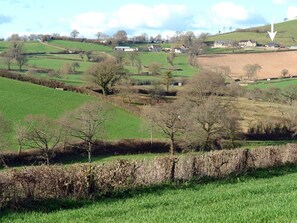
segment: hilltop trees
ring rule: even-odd
[[[79,33],[79,30],[78,32],[75,28],[72,32],[71,30],[70,36],[73,38],[74,38],[78,37]]]
[[[117,43],[118,44],[125,43],[127,40],[128,39],[126,31],[122,30],[120,30],[116,32],[117,33],[113,35],[115,36],[113,36],[115,40]]]
[[[94,85],[94,84],[100,87],[104,95],[106,96],[110,93],[111,87],[113,87],[120,79],[127,75],[122,65],[118,64],[114,59],[107,59],[104,61],[100,62],[93,65],[87,70],[85,74],[87,79],[90,84]]]

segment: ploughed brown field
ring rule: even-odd
[[[294,76],[297,75],[297,51],[281,52],[260,53],[238,54],[225,54],[205,55],[199,56],[198,61],[199,66],[201,66],[205,69],[210,70],[216,70],[220,66],[229,66],[231,70],[231,77],[235,79],[237,78],[241,78],[245,79],[246,77],[243,67],[247,64],[259,64],[262,68],[260,72],[258,72],[256,78],[260,79],[269,78],[280,77],[282,69],[288,69],[290,75]]]

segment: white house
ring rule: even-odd
[[[138,51],[138,48],[132,48],[128,46],[116,46],[114,50],[117,51],[122,51],[129,52]]]
[[[225,48],[232,47],[233,43],[233,41],[219,40],[218,40],[214,42],[214,48]]]
[[[257,46],[257,42],[254,40],[242,40],[240,41],[239,42],[239,46],[243,48],[248,47],[256,47]]]
[[[162,46],[160,45],[152,45],[148,48],[150,52],[161,52],[162,50]]]

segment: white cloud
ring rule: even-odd
[[[205,28],[209,30],[217,31],[223,28],[223,29],[228,30],[232,27],[232,29],[237,28],[242,28],[257,25],[265,24],[265,19],[261,16],[255,13],[253,9],[247,8],[243,6],[230,1],[224,1],[226,2],[221,2],[214,4],[210,9],[209,14],[210,15],[202,19],[200,18],[195,18],[196,24],[195,22],[195,27],[200,28]]]
[[[226,22],[243,21],[248,19],[249,18],[250,12],[244,7],[240,5],[237,5],[232,2],[221,2],[212,6],[211,10],[215,18],[223,22],[226,21]]]
[[[287,3],[293,0],[273,0],[273,3],[276,4],[282,4]]]
[[[83,37],[94,37],[95,33],[100,31],[110,35],[114,34],[117,30],[124,30],[130,35],[137,35],[145,32],[152,36],[161,33],[164,37],[176,31],[186,31],[191,30],[198,33],[205,32],[216,32],[224,27],[242,27],[265,24],[266,21],[260,16],[256,15],[254,11],[241,5],[236,4],[230,1],[216,3],[210,9],[204,9],[188,8],[182,4],[161,4],[150,6],[143,4],[130,4],[124,5],[113,11],[109,12],[92,11],[83,13],[71,18],[59,20],[63,25],[67,25],[71,29],[77,29]]]
[[[295,6],[289,6],[287,11],[287,15],[288,19],[295,19],[297,16],[297,7]]]
[[[188,11],[186,7],[182,5],[169,5],[161,4],[154,6],[147,6],[139,4],[129,4],[119,8],[119,9],[109,13],[97,12],[87,12],[76,16],[68,22],[70,23],[72,29],[76,29],[80,31],[80,33],[86,36],[90,35],[94,35],[96,32],[100,31],[108,33],[113,33],[118,30],[122,29],[127,30],[131,32],[135,32],[141,30],[149,29],[154,30],[171,30],[176,28],[176,31],[180,25],[187,26],[186,22],[189,17]]]

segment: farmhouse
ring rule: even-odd
[[[117,51],[122,51],[129,52],[138,51],[138,49],[136,48],[132,48],[128,46],[116,46],[114,50]]]
[[[181,48],[174,48],[174,53],[180,54],[185,53],[185,50]]]
[[[161,52],[162,50],[162,46],[160,45],[152,45],[148,48],[150,52]]]
[[[243,48],[248,47],[256,47],[257,46],[257,42],[254,40],[242,40],[240,41],[239,42],[239,46]]]
[[[266,47],[273,48],[279,48],[280,46],[280,45],[274,42],[269,42],[266,46]]]
[[[225,48],[232,47],[233,43],[233,41],[218,40],[214,42],[214,48]]]

